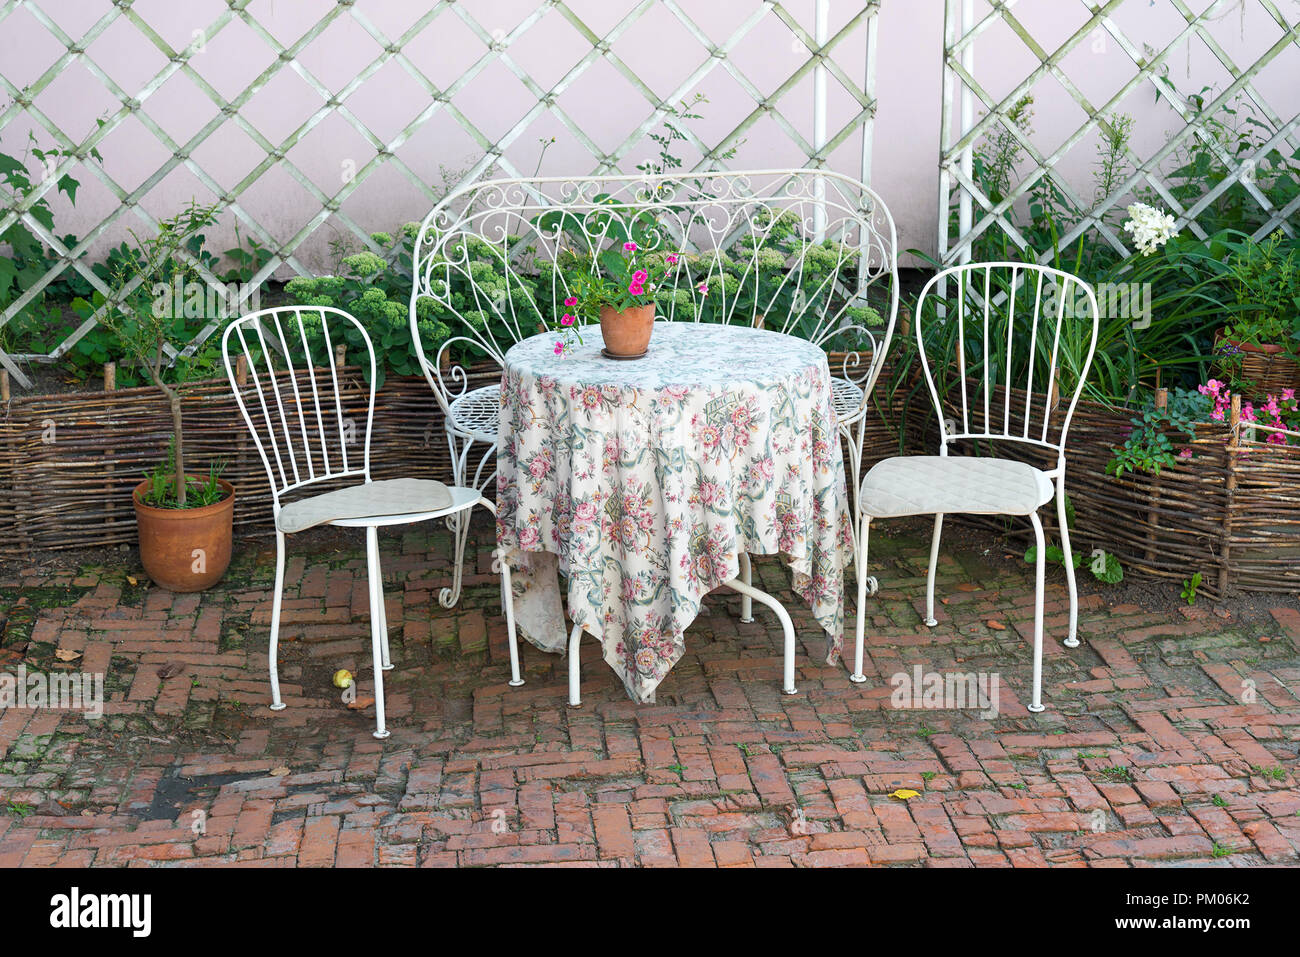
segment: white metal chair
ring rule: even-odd
[[[873,519],[932,514],[935,518],[927,580],[925,625],[935,627],[934,594],[942,520],[945,513],[992,514],[1029,517],[1035,533],[1036,545],[1032,712],[1042,712],[1041,693],[1045,542],[1038,510],[1055,496],[1070,601],[1068,647],[1077,647],[1077,594],[1066,512],[1065,443],[1072,416],[1090,367],[1098,336],[1099,312],[1093,289],[1072,274],[1042,266],[1012,263],[988,263],[953,267],[939,272],[923,288],[916,311],[916,334],[923,371],[939,420],[940,455],[894,457],[881,461],[869,471],[859,492],[858,589],[855,661],[851,681],[863,683],[863,650],[869,525]],[[1053,466],[1044,471],[1018,459],[949,455],[949,444],[960,441],[1015,444],[1054,457]],[[1061,375],[1072,379],[1072,399],[1058,427],[1053,420],[1059,405]],[[948,404],[941,400],[934,373],[937,365]],[[1016,351],[1017,337],[1028,334],[1028,351]],[[949,283],[956,284],[956,298],[945,296]],[[940,295],[926,302],[937,285]]]
[[[334,308],[297,306],[266,309],[237,319],[224,330],[221,347],[232,390],[265,467],[271,485],[276,531],[276,570],[268,655],[273,711],[285,708],[279,689],[277,653],[285,562],[285,535],[319,524],[365,529],[375,688],[376,738],[387,738],[382,672],[391,668],[377,528],[465,514],[479,503],[495,514],[495,507],[476,490],[419,479],[371,480],[370,445],[375,396],[375,356],[371,340],[358,319]],[[345,342],[349,325],[359,333],[369,361],[369,393],[363,430],[355,421],[363,409],[345,407],[334,348]],[[502,597],[508,632],[512,686],[521,686],[508,564],[496,557],[503,580]],[[341,487],[284,504],[281,497],[328,481]],[[241,383],[232,362],[233,341],[247,364],[247,382]]]
[[[541,319],[563,314],[570,291],[558,263],[570,255],[598,270],[597,251],[624,238],[619,231],[631,228],[645,253],[683,253],[657,298],[657,317],[698,322],[707,310],[695,279],[703,275],[713,290],[708,320],[758,325],[850,351],[833,381],[834,408],[850,449],[852,496],[856,500],[869,398],[880,372],[896,322],[899,293],[895,226],[886,204],[863,183],[824,170],[717,171],[695,175],[504,179],[464,186],[445,197],[423,221],[414,245],[410,325],[418,357],[444,414],[456,483],[482,488],[495,472],[499,384],[470,389],[468,372],[453,356],[486,356],[502,366],[509,346],[536,333]],[[456,575],[438,599],[447,608],[458,601],[465,528],[456,516]],[[487,446],[469,477],[470,450],[475,443]],[[867,328],[867,305],[877,310],[883,324]],[[793,236],[810,242],[783,242]]]

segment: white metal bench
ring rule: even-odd
[[[657,294],[657,319],[760,324],[847,353],[833,381],[836,414],[849,448],[854,525],[868,402],[892,337],[899,299],[895,226],[880,196],[856,180],[830,172],[802,169],[673,175],[506,179],[473,184],[450,193],[422,222],[414,247],[410,326],[424,372],[444,413],[455,484],[481,488],[494,476],[499,386],[469,389],[468,364],[485,356],[501,366],[509,346],[538,332],[544,318],[564,313],[565,268],[598,268],[595,253],[631,232],[646,254],[686,253]],[[455,533],[454,582],[438,596],[444,608],[458,602],[467,526],[464,514],[448,519]],[[701,278],[722,289],[706,300],[695,287]],[[475,462],[470,453],[475,443],[484,448]]]

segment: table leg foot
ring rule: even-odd
[[[848,677],[850,681],[856,683],[863,683],[867,681],[867,677],[863,674],[852,674]]]

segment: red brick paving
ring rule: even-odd
[[[373,709],[348,710],[328,678],[340,666],[358,673],[363,698],[371,681],[361,552],[308,544],[289,561],[281,674],[288,711],[269,712],[265,660],[270,555],[248,544],[224,584],[201,596],[174,595],[130,581],[125,567],[0,575],[0,668],[107,671],[108,700],[102,721],[46,710],[0,713],[0,866],[196,864],[462,866],[557,864],[591,866],[1108,866],[1198,862],[1295,864],[1300,841],[1297,753],[1300,748],[1300,614],[1288,606],[1250,622],[1193,609],[1171,616],[1086,596],[1081,616],[1082,649],[1063,649],[1064,592],[1058,580],[1049,592],[1044,715],[1025,711],[1031,651],[1024,639],[1032,598],[1025,568],[960,565],[946,552],[940,566],[941,626],[929,631],[920,624],[926,542],[910,532],[872,536],[883,592],[871,602],[866,685],[822,663],[823,639],[777,563],[760,559],[756,573],[790,608],[801,636],[798,697],[779,694],[780,632],[771,617],[740,625],[735,596],[715,594],[688,636],[688,649],[649,707],[631,704],[592,646],[584,645],[584,707],[568,709],[563,659],[523,648],[527,685],[513,690],[484,527],[478,526],[477,564],[460,607],[444,613],[434,599],[447,578],[446,531],[426,528],[384,542],[395,670],[387,675],[390,740],[372,739]],[[888,678],[919,663],[925,671],[998,673],[1002,713],[990,721],[973,711],[894,708]],[[901,787],[920,792],[908,801],[890,796]],[[82,655],[59,663],[55,649]]]

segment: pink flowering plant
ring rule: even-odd
[[[548,324],[549,330],[557,335],[554,347],[554,354],[561,357],[570,354],[575,346],[583,343],[578,320],[578,300],[576,296],[570,295],[563,300],[561,315]]]
[[[587,321],[598,322],[601,308],[607,305],[619,312],[655,303],[655,291],[680,262],[680,254],[646,256],[636,241],[629,239],[599,252],[591,270],[577,273],[572,279],[576,314]]]
[[[1118,478],[1126,472],[1145,472],[1158,475],[1162,468],[1194,458],[1194,452],[1189,444],[1176,451],[1169,433],[1181,432],[1194,441],[1196,424],[1207,421],[1224,423],[1229,420],[1233,394],[1228,384],[1214,378],[1194,389],[1171,389],[1166,407],[1156,408],[1153,403],[1131,421],[1135,427],[1123,445],[1113,449],[1114,456],[1107,467],[1107,472]],[[1285,389],[1278,395],[1268,395],[1263,402],[1242,401],[1240,408],[1240,422],[1247,426],[1263,426],[1263,442],[1274,445],[1288,445],[1287,436],[1271,429],[1300,431],[1300,404],[1294,389]]]
[[[1264,402],[1257,405],[1249,401],[1243,401],[1240,410],[1240,421],[1245,424],[1266,426],[1264,441],[1270,444],[1287,445],[1287,436],[1271,429],[1300,431],[1300,405],[1294,389],[1285,389],[1278,395],[1267,394]],[[1212,402],[1213,406],[1209,413],[1210,419],[1217,422],[1227,422],[1230,416],[1232,394],[1226,384],[1211,378],[1207,383],[1198,387],[1198,391]]]

